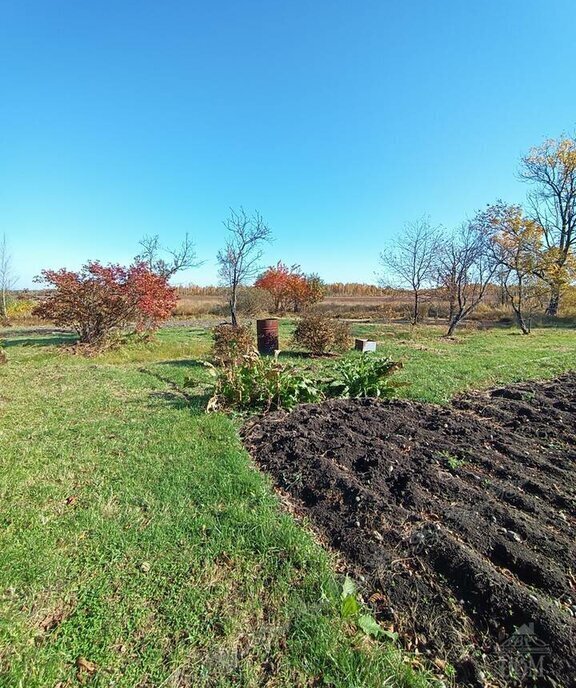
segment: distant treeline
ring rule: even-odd
[[[325,296],[380,296],[388,294],[391,291],[397,291],[387,287],[381,287],[374,284],[351,282],[338,282],[334,283],[325,283],[324,288]],[[224,296],[227,288],[218,286],[202,286],[190,284],[192,285],[182,286],[177,289],[180,296]]]

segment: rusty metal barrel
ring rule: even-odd
[[[265,355],[273,355],[275,350],[279,349],[279,321],[275,318],[257,320],[257,344],[259,353]]]

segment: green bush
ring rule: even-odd
[[[282,364],[278,360],[266,357],[247,358],[239,365],[210,368],[216,379],[213,395],[208,404],[208,410],[231,409],[242,411],[268,411],[282,408],[289,409],[301,403],[318,402],[328,398],[349,398],[372,397],[381,398],[391,396],[396,386],[388,379],[402,364],[367,354],[340,361],[330,369],[330,375],[321,379],[295,367]]]
[[[320,314],[311,313],[302,317],[297,324],[293,337],[295,343],[306,348],[314,355],[322,355],[329,352],[346,350],[351,345],[351,335],[349,325],[345,322]]]
[[[398,385],[391,382],[389,377],[403,365],[401,363],[392,361],[387,358],[380,358],[372,354],[361,354],[361,355],[341,360],[332,368],[334,378],[326,387],[327,396],[349,398],[372,397],[378,398],[391,396]]]
[[[208,404],[208,410],[217,410],[223,408],[233,408],[239,410],[266,411],[282,408],[289,409],[300,403],[320,401],[324,396],[319,384],[313,379],[294,369],[285,366],[274,359],[264,357],[246,360],[243,364],[212,369],[216,379],[214,393]]]
[[[226,367],[240,365],[257,356],[254,334],[249,326],[233,326],[228,323],[224,323],[217,326],[213,329],[213,337],[214,341],[213,350],[213,355],[214,361],[218,364]]]

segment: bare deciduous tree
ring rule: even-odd
[[[529,206],[532,217],[544,230],[544,236],[550,257],[556,265],[556,271],[550,271],[547,280],[550,287],[550,299],[546,313],[552,316],[557,315],[559,306],[561,285],[565,277],[563,273],[573,257],[576,244],[576,139],[564,136],[558,140],[549,139],[540,146],[534,148],[521,160],[520,178],[535,186],[528,196]]]
[[[171,249],[163,247],[160,243],[158,235],[150,236],[146,236],[139,242],[143,249],[141,254],[137,255],[137,260],[146,263],[150,270],[159,275],[167,279],[173,277],[176,273],[186,269],[197,267],[203,263],[198,258],[195,250],[195,246],[187,233],[181,244],[177,249]],[[162,253],[166,256],[162,258]]]
[[[400,280],[403,286],[407,286],[413,291],[413,303],[412,324],[417,324],[419,317],[420,294],[424,288],[431,286],[435,273],[435,263],[439,242],[439,228],[432,227],[428,218],[423,217],[415,222],[406,224],[401,234],[394,242],[393,246],[381,252],[380,259],[381,265]],[[380,281],[381,285],[387,284],[384,275]]]
[[[223,223],[229,234],[225,247],[217,253],[220,282],[229,289],[229,302],[232,325],[237,327],[237,300],[238,288],[257,275],[261,268],[260,263],[263,253],[260,247],[263,242],[271,240],[271,229],[264,221],[261,215],[256,210],[252,215],[248,215],[244,209],[240,207],[240,211],[230,210],[230,215]]]
[[[439,284],[448,290],[450,305],[449,325],[446,336],[451,336],[458,325],[480,304],[489,285],[499,266],[491,245],[491,236],[485,229],[484,225],[476,219],[463,223],[454,234],[444,239],[438,253],[438,276]]]
[[[18,280],[13,271],[12,259],[5,234],[3,234],[0,244],[0,318],[5,319],[7,316],[7,306],[8,294],[14,287]]]

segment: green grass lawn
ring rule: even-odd
[[[283,512],[267,480],[254,469],[239,442],[234,422],[222,414],[204,415],[208,377],[199,360],[209,352],[210,336],[199,328],[164,329],[150,345],[137,344],[90,359],[72,356],[57,346],[63,337],[20,334],[7,340],[8,364],[0,368],[0,686],[224,686],[385,686],[425,686],[430,684],[390,642],[370,641],[341,618],[339,596],[343,572],[335,573],[334,562],[299,524]],[[520,379],[550,377],[576,365],[576,334],[570,330],[542,329],[525,338],[510,330],[461,333],[455,341],[441,340],[437,330],[361,325],[356,334],[378,338],[381,351],[404,360],[402,395],[443,402],[456,391]],[[183,391],[184,378],[192,378],[198,385]],[[291,325],[284,322],[281,333],[287,342]]]
[[[414,330],[389,326],[360,326],[364,336],[371,336],[379,341],[379,350],[392,358],[402,360],[406,366],[396,377],[407,385],[401,392],[406,397],[445,404],[455,393],[529,379],[544,379],[553,377],[567,370],[576,368],[576,329],[560,328],[548,328],[536,329],[528,336],[521,335],[516,328],[496,328],[488,330],[461,330],[453,340],[443,338],[444,327],[423,326]]]

